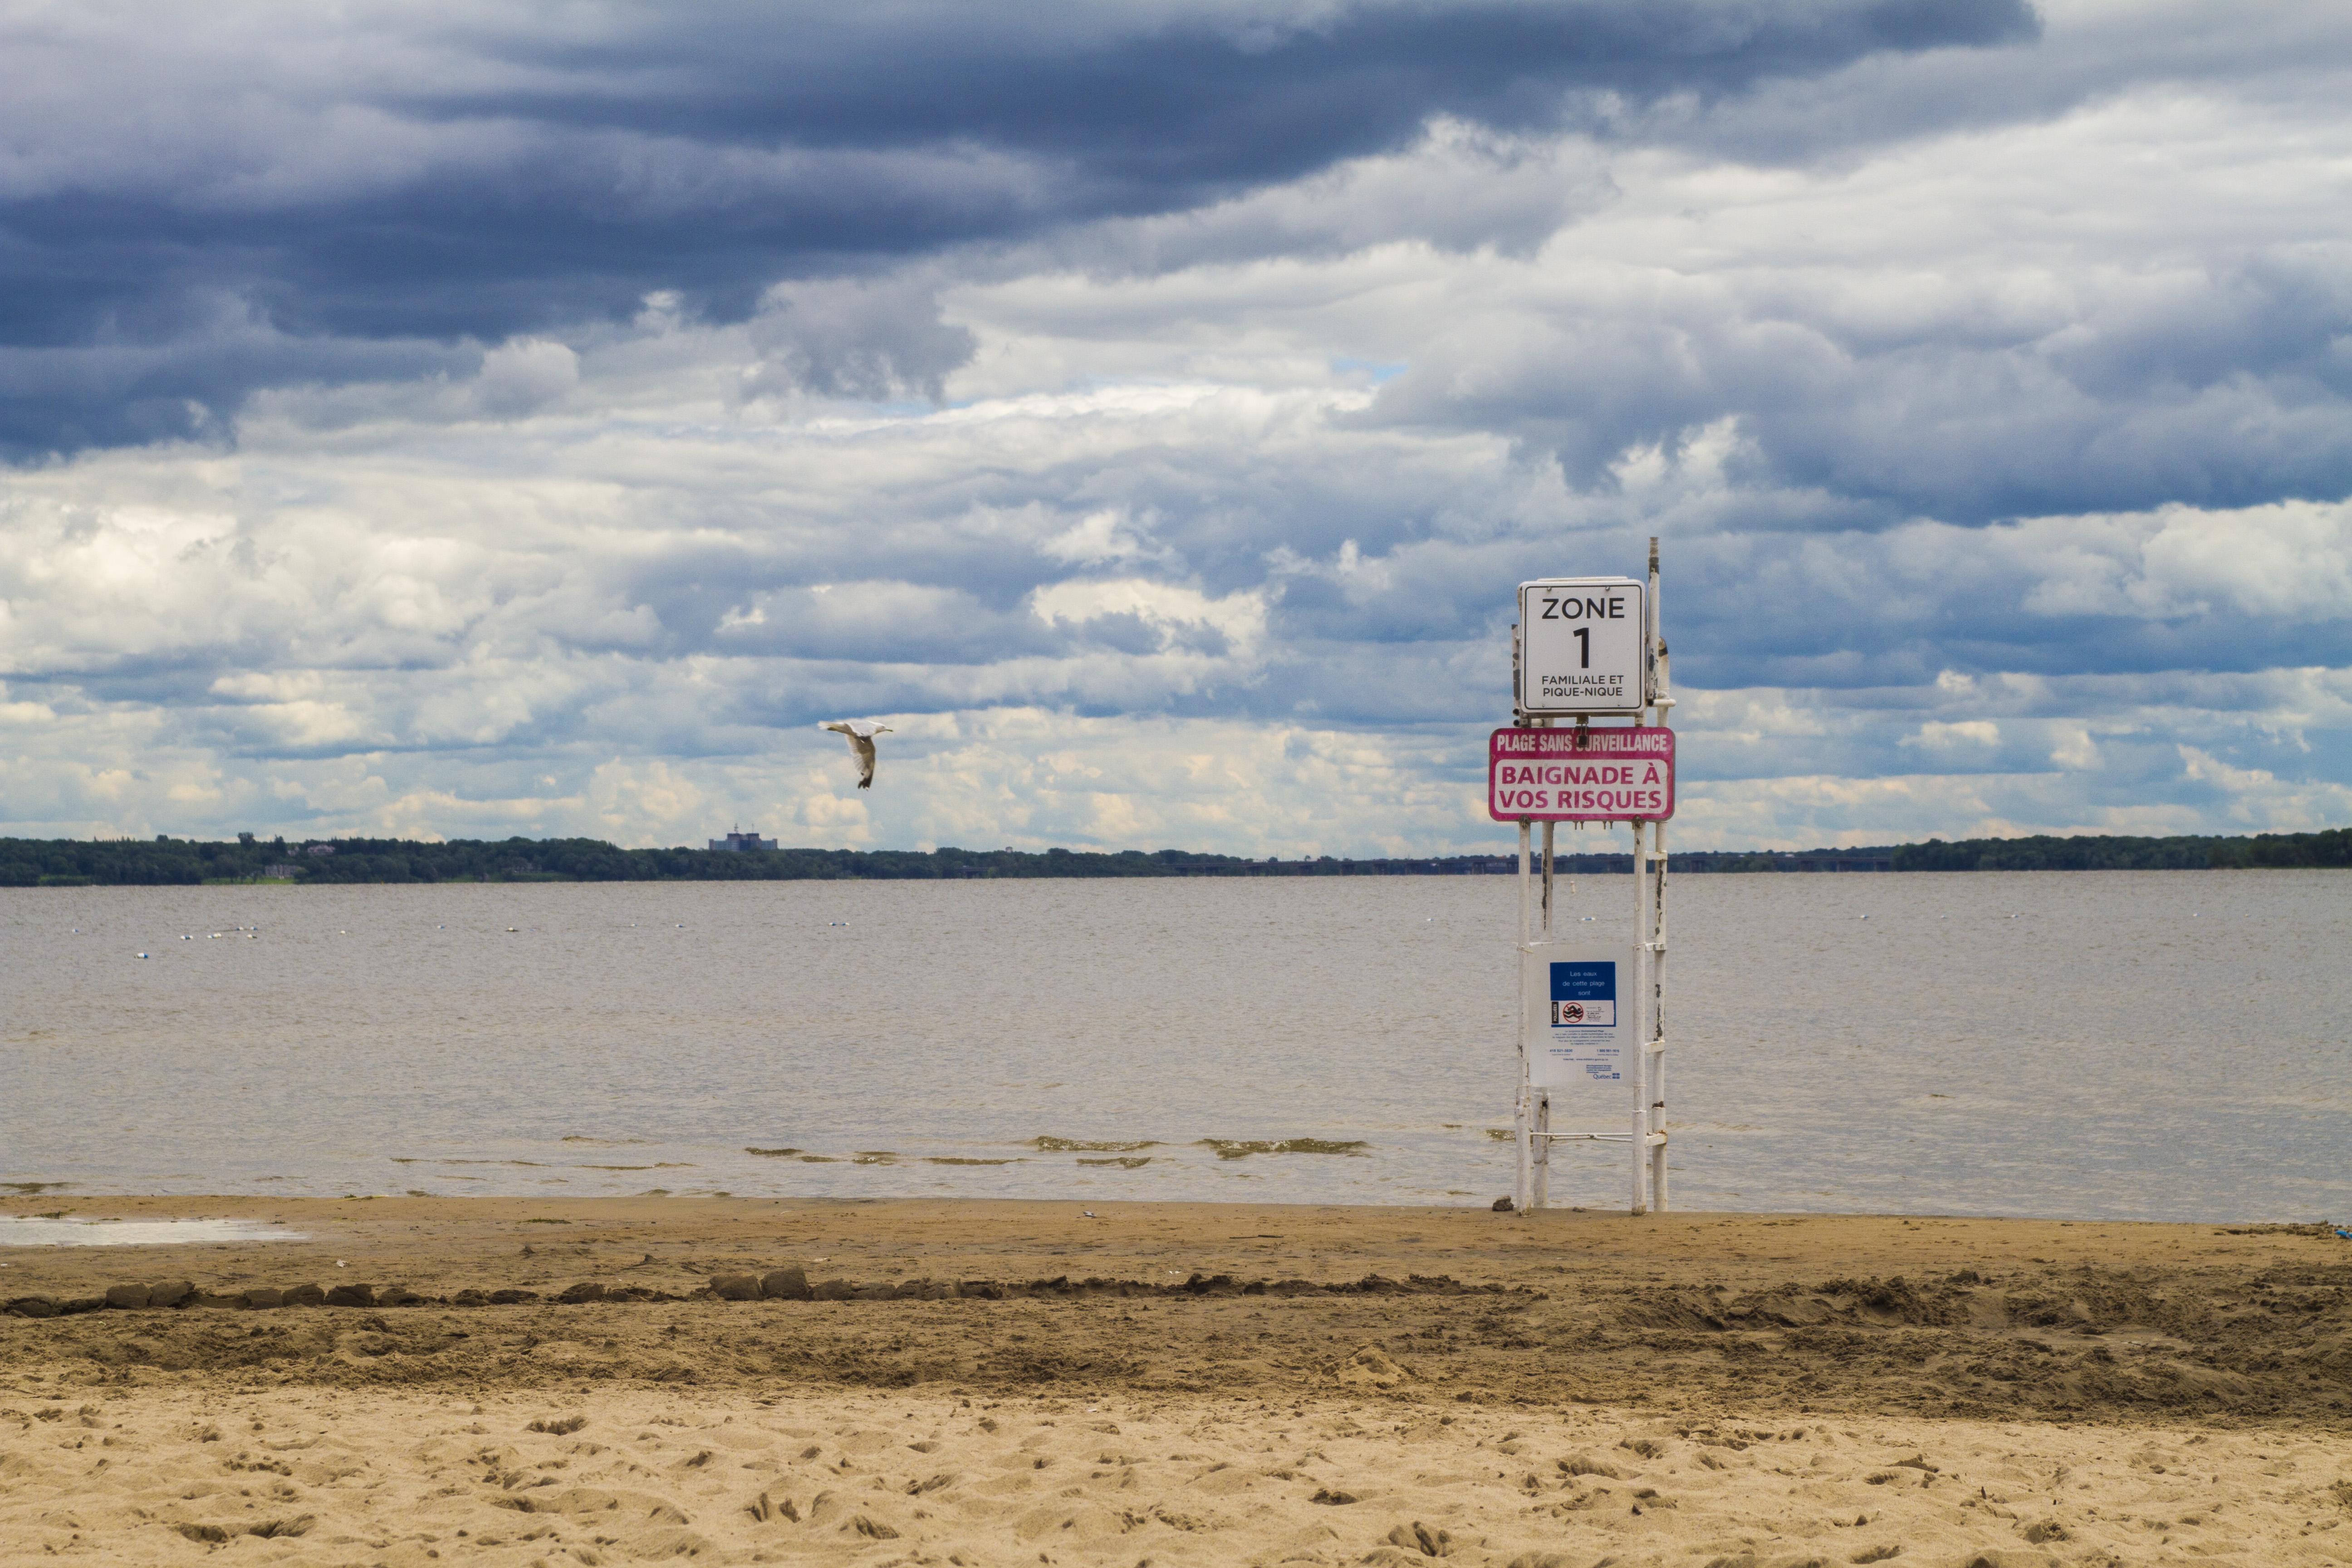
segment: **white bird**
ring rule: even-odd
[[[871,788],[877,763],[875,738],[882,733],[892,732],[889,727],[870,721],[828,721],[819,727],[845,735],[859,766],[858,788]]]

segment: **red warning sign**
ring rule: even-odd
[[[1675,811],[1675,735],[1668,728],[1505,728],[1490,734],[1489,811],[1495,821],[1592,821],[1666,820]]]

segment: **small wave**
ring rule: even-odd
[[[1311,1138],[1296,1138],[1276,1141],[1246,1141],[1203,1139],[1197,1141],[1196,1146],[1213,1148],[1220,1159],[1235,1160],[1256,1154],[1279,1153],[1297,1153],[1360,1155],[1370,1146],[1367,1141],[1334,1141]]]
[[[640,1171],[668,1168],[694,1168],[691,1163],[656,1163],[648,1164],[583,1164],[573,1168],[606,1171]]]
[[[926,1163],[941,1165],[957,1166],[999,1166],[1019,1162],[1013,1158],[985,1158],[942,1156],[926,1157]]]
[[[1081,1166],[1115,1166],[1131,1170],[1145,1166],[1151,1163],[1150,1156],[1113,1156],[1109,1157],[1089,1158],[1081,1157],[1075,1162]]]
[[[581,1135],[567,1135],[560,1141],[565,1143],[615,1146],[641,1144],[648,1140],[631,1138],[622,1139],[609,1139]]]
[[[1515,1141],[1516,1133],[1511,1129],[1489,1128],[1485,1130],[1486,1137],[1493,1141],[1507,1142]]]
[[[1040,1136],[1031,1141],[1030,1146],[1045,1152],[1127,1152],[1159,1146],[1158,1141],[1113,1141],[1076,1140],[1048,1136]]]
[[[26,1195],[36,1195],[46,1191],[59,1190],[73,1184],[66,1182],[0,1182],[0,1189]]]
[[[803,1152],[796,1147],[765,1148],[746,1146],[743,1152],[752,1155],[765,1157],[786,1157],[799,1154]]]
[[[858,1152],[853,1156],[852,1163],[862,1164],[892,1164],[897,1163],[898,1156],[892,1151],[866,1151]]]

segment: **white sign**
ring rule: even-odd
[[[1548,578],[1523,583],[1519,589],[1519,686],[1516,700],[1520,713],[1540,716],[1633,712],[1646,705],[1644,584],[1628,577]]]
[[[1615,1085],[1626,1082],[1632,1037],[1631,953],[1628,950],[1536,942],[1521,949],[1529,1083],[1536,1087],[1556,1089],[1585,1084]]]

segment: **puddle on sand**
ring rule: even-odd
[[[304,1240],[305,1234],[288,1227],[256,1221],[235,1219],[100,1220],[0,1216],[0,1247],[64,1246],[74,1247],[165,1245]]]

